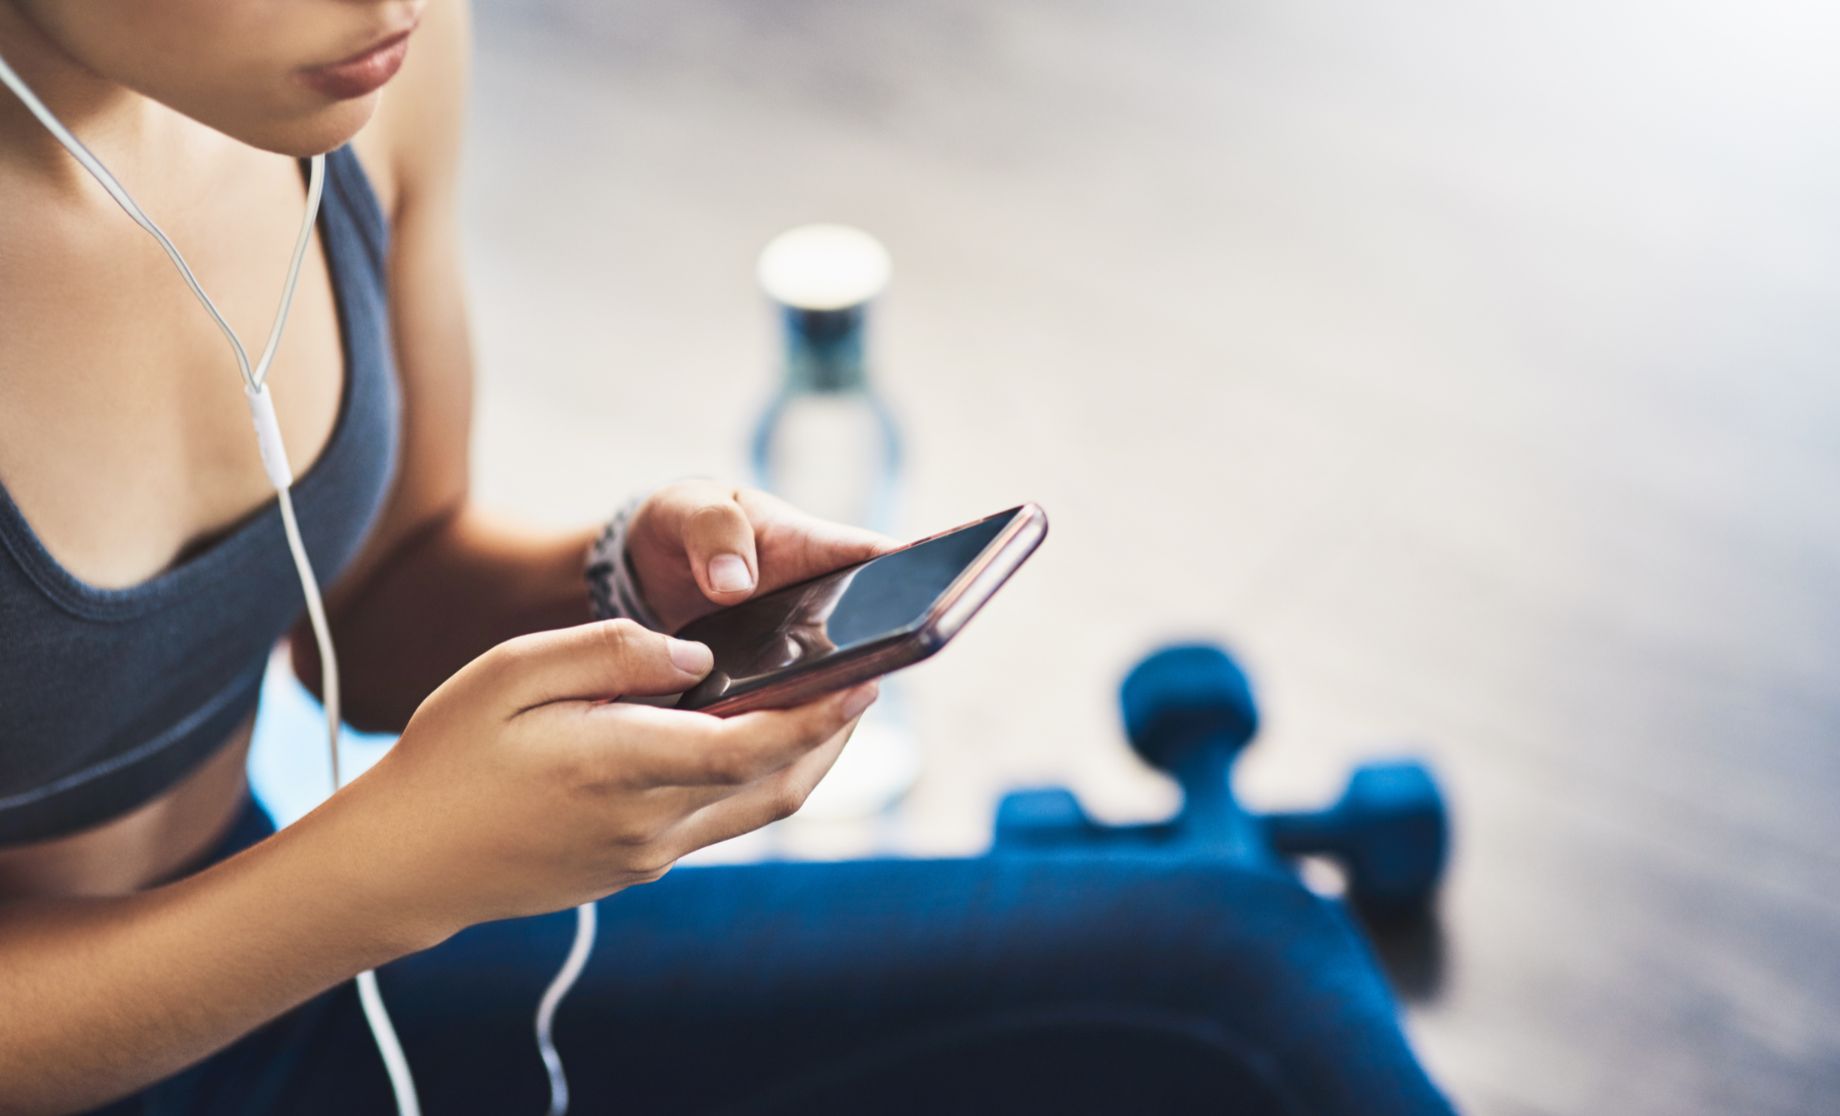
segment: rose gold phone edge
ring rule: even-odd
[[[1046,513],[1037,503],[1028,503],[940,531],[888,552],[894,554],[1004,515],[1012,515],[1011,522],[944,591],[916,630],[877,648],[804,673],[782,686],[769,686],[732,697],[725,697],[693,710],[723,717],[760,709],[790,707],[918,663],[936,653],[958,633],[1045,539],[1048,526]]]

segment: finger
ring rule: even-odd
[[[782,789],[800,806],[833,767],[862,719],[860,715],[846,722],[842,729],[817,748],[796,760],[786,768],[768,778],[768,782],[779,782]]]
[[[667,537],[680,539],[696,582],[706,598],[719,604],[734,604],[747,598],[755,589],[759,571],[754,529],[748,515],[737,500],[735,490],[709,482],[695,481],[673,486],[661,504],[660,511]]]
[[[744,488],[735,496],[753,524],[757,548],[772,555],[771,568],[763,572],[761,589],[771,589],[851,565],[900,548],[903,544],[876,531],[829,521],[801,510],[766,492]]]
[[[723,719],[697,712],[628,705],[602,706],[586,711],[619,749],[618,761],[631,785],[732,787],[752,782],[787,767],[816,748],[859,715],[876,697],[875,683],[867,684],[790,709],[760,711]]]
[[[833,764],[860,718],[851,719],[818,746],[786,766],[743,784],[667,785],[648,787],[644,793],[644,815],[656,820],[640,823],[647,840],[659,841],[663,847],[684,850],[670,852],[673,861],[700,844],[691,844],[699,835],[693,831],[685,837],[687,825],[712,833],[739,823],[723,818],[769,816],[775,803],[785,804],[788,812],[802,803]],[[712,806],[746,796],[746,803],[722,812],[722,816],[706,821],[696,821]],[[703,843],[711,843],[716,838],[703,838]],[[755,822],[750,829],[765,822]]]
[[[755,793],[757,788],[767,784],[782,783],[802,801],[831,768],[862,717],[859,713],[810,750],[794,754],[788,763],[759,774],[751,781],[737,784],[723,783],[683,786],[660,786],[652,789],[653,800],[671,817],[684,819],[710,805],[742,794]]]
[[[823,743],[777,773],[729,795],[709,802],[681,822],[670,839],[677,849],[675,857],[736,837],[796,813],[841,754],[859,720],[853,718]]]
[[[647,629],[628,619],[602,621],[518,637],[494,647],[470,667],[493,677],[493,684],[503,686],[520,711],[563,700],[606,700],[623,696],[654,695],[681,692],[705,676],[714,664],[709,647],[692,641],[678,640]]]

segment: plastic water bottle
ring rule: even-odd
[[[803,510],[830,520],[898,534],[901,440],[892,414],[870,381],[866,337],[870,306],[887,284],[892,266],[886,249],[865,231],[842,225],[809,225],[788,230],[772,240],[760,254],[758,280],[778,310],[783,329],[782,382],[756,426],[751,456],[758,483]],[[918,748],[902,712],[899,687],[884,681],[880,700],[864,717],[835,767],[809,799],[800,817],[823,820],[872,817],[896,804],[920,773]]]

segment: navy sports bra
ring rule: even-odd
[[[143,583],[123,589],[95,588],[58,565],[0,485],[0,846],[55,838],[103,823],[158,796],[210,757],[255,706],[268,653],[305,609],[273,498],[201,553]],[[382,508],[393,479],[399,443],[400,396],[392,358],[386,299],[387,222],[354,153],[345,147],[327,156],[325,188],[318,227],[335,296],[344,364],[344,387],[333,431],[318,459],[296,480],[294,501],[312,564],[322,583],[330,583],[353,557]],[[251,436],[249,468],[258,468]],[[238,389],[227,375],[223,391]]]

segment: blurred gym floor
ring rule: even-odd
[[[1428,1],[1362,6],[1268,0],[908,0],[481,0],[466,217],[482,373],[476,471],[483,497],[539,522],[586,522],[643,486],[698,472],[742,479],[744,436],[773,382],[774,333],[751,276],[754,254],[774,231],[812,219],[859,223],[889,243],[897,273],[874,334],[880,377],[911,438],[907,533],[931,531],[1026,498],[1044,503],[1055,525],[1042,554],[950,652],[912,673],[909,690],[928,765],[907,812],[922,848],[975,852],[1006,786],[1062,780],[1108,819],[1148,817],[1173,807],[1173,791],[1129,757],[1115,717],[1116,682],[1138,655],[1171,636],[1223,636],[1252,667],[1269,725],[1243,767],[1247,796],[1264,805],[1328,799],[1355,758],[1410,746],[1432,757],[1455,799],[1457,858],[1441,910],[1441,977],[1419,990],[1409,1025],[1427,1063],[1468,1112],[1817,1113],[1840,1095],[1840,393],[1840,19],[1830,5]]]

